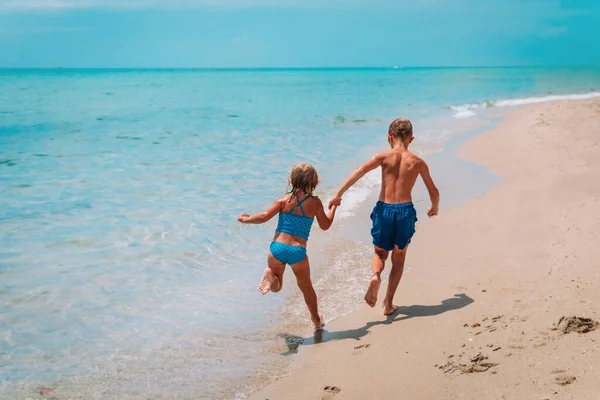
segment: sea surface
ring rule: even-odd
[[[246,397],[253,389],[285,372],[300,338],[310,333],[310,323],[290,270],[282,294],[261,296],[255,288],[264,267],[275,221],[259,226],[244,226],[235,221],[240,212],[259,213],[287,190],[287,171],[296,162],[314,163],[322,177],[318,192],[325,201],[345,176],[376,152],[386,148],[387,125],[398,116],[409,117],[415,125],[415,150],[424,156],[444,150],[444,143],[464,130],[486,125],[486,112],[551,100],[600,96],[600,68],[422,68],[247,70],[138,70],[0,69],[0,398],[17,399],[39,396],[40,390],[59,398],[114,399],[229,399]],[[369,243],[352,241],[336,226],[326,234],[314,233],[310,245],[313,276],[327,321],[350,312],[360,304],[369,262]],[[377,175],[370,175],[346,196],[339,217],[348,224],[378,185]]]

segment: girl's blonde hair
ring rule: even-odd
[[[300,163],[292,167],[289,176],[289,183],[292,187],[288,193],[291,194],[290,199],[295,196],[296,196],[299,191],[303,191],[306,195],[311,195],[316,188],[319,182],[319,178],[316,168],[307,163]]]

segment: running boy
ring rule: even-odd
[[[383,302],[383,312],[386,316],[394,313],[399,308],[393,304],[393,298],[403,273],[407,248],[415,231],[416,211],[413,205],[411,192],[418,177],[420,175],[428,191],[431,201],[431,206],[428,211],[428,216],[432,217],[438,214],[439,200],[439,192],[431,178],[427,164],[420,158],[407,149],[414,138],[411,121],[401,118],[391,122],[388,134],[388,141],[392,149],[378,154],[350,175],[329,203],[330,207],[340,204],[342,195],[363,176],[368,172],[378,167],[382,170],[381,190],[379,199],[371,215],[373,224],[371,231],[374,247],[374,255],[372,261],[372,276],[364,299],[371,307],[375,306],[381,281],[381,275],[390,251],[392,252],[392,263],[386,296]]]

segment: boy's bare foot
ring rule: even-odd
[[[385,301],[384,300],[383,308],[383,312],[385,316],[390,316],[394,314],[399,308],[399,306],[391,304],[389,304]]]
[[[376,305],[378,293],[380,285],[381,280],[378,275],[373,275],[370,281],[369,286],[366,293],[364,298],[366,302],[370,307],[374,307]]]
[[[317,321],[315,321],[313,320],[315,330],[321,329],[324,325],[323,320],[324,322],[324,317],[321,313],[319,316],[319,320]]]
[[[271,286],[274,282],[276,278],[273,274],[270,268],[266,268],[264,271],[262,278],[258,286],[258,289],[262,295],[266,295],[271,289]]]

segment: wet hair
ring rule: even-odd
[[[296,196],[299,191],[303,191],[306,195],[311,195],[316,188],[319,182],[318,174],[315,168],[311,165],[307,163],[302,163],[295,165],[291,168],[289,176],[289,183],[292,187],[288,193],[291,194],[290,199],[295,196]]]
[[[403,118],[398,118],[391,123],[389,129],[389,134],[394,138],[404,141],[404,140],[413,136],[413,128],[410,120]]]

